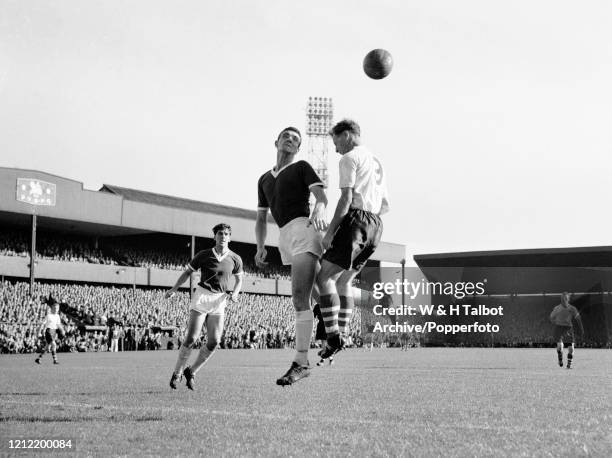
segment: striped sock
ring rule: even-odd
[[[321,295],[320,300],[320,306],[327,336],[339,333],[338,320],[338,316],[340,308],[340,299],[338,294],[331,294],[329,295]]]
[[[568,353],[567,360],[567,368],[570,370],[573,359],[573,353]]]
[[[340,308],[338,316],[338,325],[340,333],[344,335],[348,332],[349,325],[353,311],[354,305],[354,300],[353,296],[343,296],[339,296],[340,304]]]

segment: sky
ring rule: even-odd
[[[95,190],[108,184],[251,209],[257,206],[256,179],[275,164],[275,136],[288,124],[305,129],[308,96],[332,97],[335,120],[351,117],[361,125],[363,143],[378,156],[386,172],[392,211],[384,217],[384,241],[405,244],[409,261],[414,254],[513,249],[578,247],[611,245],[610,183],[612,138],[612,5],[609,1],[525,0],[512,1],[470,0],[365,1],[361,0],[310,1],[264,0],[203,1],[119,0],[90,1],[74,0],[0,0],[0,166],[39,170],[83,182],[85,188]],[[362,71],[363,56],[376,47],[387,49],[394,58],[393,72],[383,80],[369,80]],[[329,143],[330,219],[338,197],[337,156]],[[303,143],[300,158],[307,158],[307,141]]]

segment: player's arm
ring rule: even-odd
[[[325,251],[330,247],[334,236],[342,220],[349,210],[353,197],[353,187],[345,187],[341,189],[341,195],[338,201],[331,223],[330,223],[326,234],[323,240],[323,247]]]
[[[256,221],[255,226],[255,234],[256,238],[257,250],[255,257],[255,262],[258,267],[262,268],[267,264],[265,260],[267,256],[267,252],[265,248],[265,242],[267,235],[267,218],[268,208],[263,208],[259,207],[257,211]]]
[[[576,309],[576,312],[574,316],[574,319],[578,325],[580,335],[583,336],[584,336],[584,327],[579,313]]]
[[[234,274],[235,279],[235,283],[234,288],[230,296],[230,298],[232,302],[236,302],[238,300],[238,296],[241,290],[243,283],[243,276],[244,278],[243,272],[238,273]]]
[[[549,319],[552,323],[555,323],[555,319],[557,314],[557,307],[555,307],[550,314]]]
[[[191,275],[194,271],[194,270],[189,263],[187,267],[181,274],[172,288],[165,293],[165,298],[169,298],[174,295],[179,288]]]
[[[47,319],[45,317],[45,320],[39,329],[38,334],[39,336],[43,336],[46,328],[47,323]]]
[[[325,192],[323,186],[319,185],[310,186],[310,190],[314,196],[316,201],[314,207],[310,220],[310,221],[314,226],[317,231],[323,231],[327,228],[326,215],[326,209],[328,202],[328,200]]]
[[[380,216],[384,214],[389,212],[390,208],[390,206],[388,198],[386,191],[385,190],[385,194],[383,196],[382,201],[381,208],[378,214]]]

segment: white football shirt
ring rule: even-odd
[[[385,173],[380,161],[365,147],[361,145],[353,148],[350,152],[343,155],[339,163],[339,187],[342,188],[348,187],[353,188],[353,198],[351,207],[371,212],[377,214],[382,214],[389,210]]]

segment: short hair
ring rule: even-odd
[[[302,141],[302,135],[298,128],[291,126],[290,126],[281,130],[277,138],[277,142],[284,131],[292,131],[298,134],[300,138],[300,145]]]
[[[225,223],[219,223],[213,227],[213,234],[216,235],[217,233],[218,232],[224,230],[228,230],[231,236],[232,231],[231,226]]]
[[[359,124],[355,121],[351,119],[343,119],[337,123],[330,129],[329,134],[332,135],[338,135],[345,131],[349,131],[351,133],[355,135],[360,136],[360,128]]]

